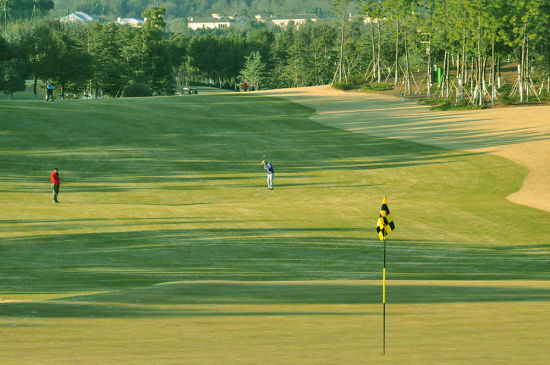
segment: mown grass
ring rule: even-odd
[[[239,323],[224,317],[225,312],[241,320],[244,334],[226,342],[228,363],[276,362],[276,352],[256,337],[268,334],[290,352],[283,363],[334,363],[341,359],[360,362],[380,349],[359,350],[360,343],[377,343],[361,334],[365,316],[379,318],[373,307],[380,299],[378,284],[345,285],[337,280],[379,280],[382,262],[382,248],[373,229],[384,194],[398,227],[388,241],[388,280],[464,280],[464,285],[441,287],[429,285],[390,287],[389,302],[410,310],[421,303],[443,306],[462,304],[458,317],[470,318],[468,312],[482,303],[526,303],[532,310],[550,297],[548,288],[468,287],[467,280],[550,280],[550,245],[545,228],[549,220],[548,213],[512,204],[504,198],[521,186],[526,170],[506,160],[491,155],[445,150],[425,145],[346,132],[310,121],[311,109],[279,99],[250,95],[200,95],[189,97],[62,101],[53,105],[37,101],[0,101],[1,148],[0,211],[0,300],[0,318],[12,329],[21,324],[5,346],[31,341],[37,345],[25,357],[59,362],[72,356],[59,347],[54,351],[43,341],[62,329],[82,340],[82,357],[73,356],[87,363],[108,359],[95,350],[124,332],[119,351],[111,348],[112,361],[146,362],[142,357],[175,363],[179,355],[163,345],[164,357],[159,354],[159,329],[152,329],[152,317],[168,326],[164,336],[195,336],[214,346],[198,332],[208,331],[214,339],[233,334],[228,328]],[[50,203],[49,172],[59,166],[63,182],[59,206]],[[268,192],[260,161],[265,157],[274,162],[276,190]],[[262,348],[256,355],[230,348],[243,339]],[[351,331],[341,346],[327,345],[342,331]],[[197,364],[201,352],[175,346],[174,351],[188,351]],[[310,337],[325,321],[332,326],[317,337]],[[207,347],[202,351],[204,363],[216,361]],[[406,342],[400,342],[398,353],[415,352]],[[296,344],[280,339],[296,330]],[[266,315],[296,328],[280,327]],[[465,348],[446,349],[458,357]],[[39,326],[41,331],[28,332],[25,326]],[[318,280],[332,280],[334,284],[315,285]],[[142,340],[126,331],[141,331]],[[188,316],[203,317],[189,324]],[[335,314],[342,305],[347,315]],[[59,338],[60,347],[71,340]],[[492,317],[485,322],[489,332]],[[418,329],[423,332],[433,321]],[[91,331],[80,332],[89,324]]]

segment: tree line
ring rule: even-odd
[[[441,97],[459,102],[466,100],[473,104],[483,105],[488,98],[493,103],[503,85],[500,72],[502,63],[518,63],[517,77],[508,95],[517,96],[521,103],[532,94],[538,98],[546,84],[546,94],[549,88],[550,56],[550,0],[392,0],[335,0],[334,5],[342,13],[339,62],[337,68],[338,80],[347,79],[352,73],[344,52],[353,38],[349,33],[349,27],[346,23],[346,15],[351,6],[358,6],[361,14],[370,19],[370,52],[369,79],[381,82],[384,73],[386,81],[392,75],[394,85],[401,79],[407,94],[411,94],[411,82],[415,84],[416,90],[425,93],[427,97]],[[411,56],[423,58],[425,74],[420,81],[415,80],[410,65]],[[541,80],[539,89],[535,90],[533,73]],[[546,76],[546,80],[539,77]]]
[[[32,79],[36,94],[39,80],[53,80],[63,94],[99,96],[171,95],[186,85],[204,82],[234,89],[243,81],[252,82],[259,88],[299,87],[332,83],[343,87],[364,83],[390,83],[402,88],[404,93],[478,104],[494,101],[499,93],[516,98],[519,102],[548,93],[550,66],[550,0],[453,0],[441,1],[385,0],[335,0],[332,7],[335,18],[282,29],[259,23],[250,24],[246,29],[205,30],[178,34],[166,32],[165,8],[150,8],[141,15],[147,19],[143,27],[137,28],[112,23],[64,24],[44,18],[19,23],[17,27],[11,27],[0,40],[0,62],[2,69],[0,88],[9,94],[24,88],[24,79]],[[503,64],[517,65],[517,76],[506,85],[500,73]],[[360,17],[350,17],[351,10],[362,13]]]
[[[45,18],[21,22],[4,37],[0,37],[2,74],[1,89],[10,95],[25,88],[24,79],[31,80],[36,96],[40,93],[40,81],[52,80],[62,96],[71,95],[103,96],[170,95],[186,85],[200,83],[212,83],[220,87],[234,88],[243,81],[254,82],[256,87],[267,88],[299,86],[315,84],[325,84],[331,81],[335,28],[328,23],[316,25],[308,24],[298,30],[292,27],[279,32],[260,27],[256,29],[207,31],[185,34],[166,33],[165,9],[153,7],[141,14],[148,19],[142,27],[134,27],[112,23],[66,24]]]

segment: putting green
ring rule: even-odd
[[[0,325],[11,333],[0,347],[9,363],[120,362],[203,363],[358,363],[380,360],[380,278],[382,251],[374,229],[382,199],[386,195],[397,226],[388,243],[389,316],[387,361],[430,362],[521,360],[536,364],[548,343],[541,324],[548,317],[542,309],[550,298],[550,247],[545,229],[550,213],[512,203],[505,198],[521,188],[527,169],[499,156],[473,151],[452,150],[405,140],[348,131],[312,120],[314,109],[277,98],[252,94],[202,95],[195,96],[112,100],[76,100],[50,104],[34,101],[0,101],[2,154],[0,184],[0,249]],[[49,172],[58,166],[62,180],[60,204],[50,203]],[[265,174],[259,162],[265,158],[274,163],[275,191],[266,190]],[[496,354],[491,345],[506,349]]]

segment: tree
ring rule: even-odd
[[[329,83],[332,80],[334,63],[338,56],[338,54],[334,46],[336,44],[337,34],[337,29],[327,22],[323,22],[312,27],[312,41],[311,50],[313,79],[312,81],[314,85],[321,85]]]
[[[11,51],[7,42],[2,36],[0,33],[0,62],[3,61],[4,61],[12,57],[11,55]]]
[[[36,99],[38,97],[37,90],[37,79],[46,78],[54,73],[54,69],[57,65],[57,55],[58,53],[57,44],[52,37],[52,30],[60,25],[48,20],[41,20],[32,23],[28,22],[23,24],[20,29],[18,53],[18,57],[26,69],[26,73],[30,75],[33,79],[33,90]]]
[[[248,84],[253,84],[256,90],[259,90],[264,80],[264,75],[265,65],[263,62],[259,51],[253,51],[250,55],[245,57],[246,59],[244,66],[240,73],[241,80],[250,83]]]
[[[169,42],[164,40],[164,32],[166,25],[164,18],[166,10],[165,8],[154,7],[143,12],[142,16],[146,19],[143,29],[144,61],[144,69],[146,81],[150,88],[159,95],[170,95],[174,93],[175,85],[172,73],[175,65],[170,56],[169,47]]]
[[[404,74],[407,85],[407,95],[411,94],[409,59],[408,35],[410,23],[417,7],[417,0],[387,0],[384,5],[388,10],[390,18],[395,22],[396,26],[395,64],[395,75],[394,84],[397,84],[399,71],[399,54],[400,28],[404,34],[403,35],[403,45],[405,56],[405,70]]]
[[[15,20],[23,18],[31,18],[44,15],[50,10],[54,8],[54,0],[0,0],[0,8],[2,11],[6,10],[6,15],[10,17],[10,19]]]
[[[216,77],[216,71],[217,62],[216,64],[218,39],[212,35],[205,35],[192,38],[189,45],[189,51],[190,65],[198,70],[206,77],[212,79]]]
[[[87,51],[92,58],[91,67],[91,92],[97,97],[101,91],[106,94],[112,96],[118,96],[128,80],[125,70],[123,59],[121,55],[121,39],[119,35],[120,28],[115,23],[109,23],[103,24],[96,22],[89,27],[87,46]]]
[[[354,0],[334,0],[333,6],[335,10],[335,12],[339,15],[341,20],[340,24],[339,51],[339,55],[337,67],[334,76],[333,81],[342,82],[342,77],[346,75],[344,67],[344,50],[346,39],[346,25],[348,17],[348,10]]]
[[[506,30],[501,33],[507,44],[520,49],[519,56],[519,63],[520,65],[517,84],[519,91],[520,99],[520,103],[524,103],[524,95],[528,98],[530,86],[530,71],[529,62],[533,55],[529,52],[531,43],[541,46],[540,50],[540,54],[548,54],[548,45],[550,41],[548,27],[550,26],[549,15],[550,6],[548,0],[526,0],[516,1],[508,0],[505,2],[508,9],[505,17],[506,23]]]
[[[532,41],[533,55],[533,65],[538,71],[547,76],[547,90],[550,89],[550,46],[549,48],[550,40],[550,1],[546,1],[539,6],[538,10],[536,22],[533,22],[533,33],[535,36]]]
[[[144,30],[127,25],[118,26],[117,33],[119,39],[118,43],[120,48],[120,64],[117,65],[121,68],[121,77],[120,81],[123,89],[131,81],[139,84],[144,83],[146,79],[144,65],[146,57],[144,46],[144,36],[143,31]]]
[[[269,70],[270,76],[270,86],[276,88],[289,87],[293,85],[284,77],[285,69],[288,63],[289,55],[289,51],[294,42],[296,29],[293,27],[287,27],[277,36],[273,52],[274,65],[272,69]]]
[[[344,46],[344,64],[346,65],[345,70],[345,78],[348,79],[353,75],[360,75],[363,80],[365,78],[361,75],[366,74],[368,66],[364,62],[369,59],[369,47],[364,45],[367,44],[364,34],[365,27],[363,27],[361,23],[357,22],[351,23],[347,32],[348,36]]]
[[[252,32],[246,41],[247,41],[248,50],[245,54],[249,53],[256,50],[259,51],[262,58],[268,68],[273,66],[274,58],[274,54],[273,50],[276,43],[276,34],[272,31],[265,29],[260,29]],[[241,55],[241,59],[245,56]]]
[[[25,83],[24,70],[19,61],[13,58],[7,61],[4,61],[2,79],[0,83],[5,94],[8,94],[10,99],[14,98],[13,97],[13,93],[25,90]]]
[[[84,82],[92,76],[91,61],[91,56],[86,52],[80,39],[71,36],[63,27],[52,32],[53,39],[56,44],[56,67],[53,68],[50,76],[60,88],[61,92],[61,98],[65,98],[65,93],[69,85],[73,85],[73,91],[82,90]]]
[[[371,22],[371,25],[376,24],[377,36],[377,43],[376,58],[374,58],[374,35],[373,38],[373,69],[378,82],[381,82],[381,44],[382,40],[381,33],[381,21],[385,18],[386,14],[386,9],[382,0],[363,0],[364,4],[361,10],[361,13],[369,17]]]
[[[285,70],[285,77],[287,77],[291,83],[293,87],[312,85],[314,78],[313,72],[314,67],[312,29],[312,24],[307,24],[296,30],[293,44],[290,47],[288,57],[288,61]]]
[[[11,58],[12,58],[10,47],[3,37],[0,34],[0,91],[4,91],[4,79],[3,75],[4,75],[5,62]]]

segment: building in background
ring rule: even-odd
[[[309,21],[315,22],[319,20],[318,16],[314,14],[301,14],[299,15],[293,15],[277,17],[270,19],[274,24],[282,28],[286,28],[290,24],[294,24],[294,26],[298,28],[302,25]]]
[[[216,29],[227,28],[231,26],[234,20],[224,16],[220,16],[219,14],[212,14],[212,17],[188,17],[188,28],[193,30],[202,29]]]
[[[70,14],[64,17],[60,18],[60,22],[65,23],[82,23],[91,22],[96,20],[98,20],[93,17],[83,12],[78,11]]]
[[[127,24],[133,27],[138,27],[143,25],[144,24],[144,20],[141,20],[133,18],[122,18],[118,17],[115,23],[120,25],[124,25]]]

